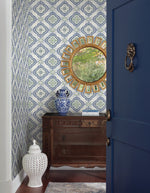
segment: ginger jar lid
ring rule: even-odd
[[[28,153],[31,154],[41,153],[41,149],[40,149],[39,145],[36,144],[36,140],[33,140],[33,145],[30,146],[29,149]]]

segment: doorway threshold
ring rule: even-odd
[[[50,169],[51,170],[86,170],[90,171],[88,170],[93,171],[97,170],[106,171],[106,168],[98,167],[89,168],[83,167],[75,167],[67,166],[55,167],[51,166]]]

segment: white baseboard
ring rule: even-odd
[[[15,193],[19,187],[26,176],[26,175],[23,169],[22,169],[12,182],[12,186],[11,190],[12,188],[12,193]]]

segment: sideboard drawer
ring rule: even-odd
[[[60,119],[56,120],[56,118],[53,122],[55,128],[70,127],[70,128],[75,127],[100,127],[104,126],[105,128],[106,122],[104,122],[104,120],[95,119],[93,118],[92,120],[91,116],[89,119],[85,119],[83,116],[82,119],[69,119],[71,120],[67,119],[66,120],[64,119]]]
[[[56,119],[52,122],[54,123],[54,127],[58,128],[59,127],[80,127],[81,123],[81,120],[79,119],[74,119],[76,120],[70,119]]]
[[[81,157],[79,158],[87,157],[91,157],[95,156],[94,157],[103,155],[104,157],[106,154],[106,146],[104,145],[92,145],[94,146],[88,145],[66,145],[68,146],[64,145],[59,145],[55,147],[54,148],[54,153],[55,151],[54,157],[58,158],[65,157]]]
[[[105,144],[106,140],[104,136],[106,135],[105,131],[106,132],[105,128],[101,128],[93,127],[91,132],[91,128],[86,128],[87,127],[83,128],[71,128],[55,129],[55,130],[53,134],[53,138],[55,142],[55,144],[68,144],[66,145],[73,144],[81,144],[83,145],[88,144],[92,145],[97,144]]]

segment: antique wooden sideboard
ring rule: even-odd
[[[104,114],[102,114],[99,116],[83,116],[80,114],[71,114],[64,116],[60,116],[56,113],[47,113],[42,117],[43,137],[43,152],[47,154],[48,158],[48,166],[65,166],[82,167],[80,166],[89,167],[96,167],[94,166],[105,167],[106,165],[106,118]]]

